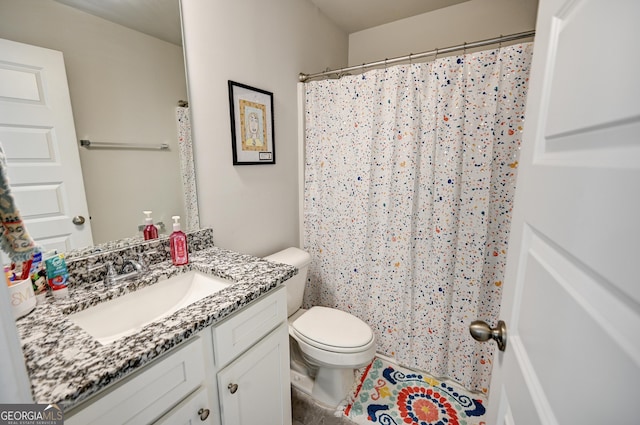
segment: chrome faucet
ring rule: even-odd
[[[110,286],[120,281],[135,277],[141,274],[146,270],[144,263],[141,263],[132,259],[126,259],[123,264],[120,274],[116,270],[112,261],[106,261],[103,263],[88,267],[89,273],[106,266],[107,273],[103,281],[105,286]]]
[[[139,262],[135,260],[131,259],[126,259],[123,264],[120,274],[117,273],[114,267],[112,262],[107,262],[107,274],[105,280],[105,284],[109,285],[114,284],[118,282],[139,276],[146,268]]]
[[[139,273],[145,270],[144,264],[140,262],[132,259],[125,259],[123,265],[122,269],[122,273],[125,273],[125,269],[126,270],[128,265],[132,266],[134,272]]]
[[[104,263],[93,265],[88,267],[88,273],[90,274],[94,271],[103,267],[105,267],[107,271],[106,276],[103,281],[105,286],[109,286],[121,281],[140,276],[149,269],[145,261],[145,255],[155,254],[156,250],[153,250],[138,254],[138,260],[130,259],[125,259],[119,274],[117,271],[112,261],[105,261]]]

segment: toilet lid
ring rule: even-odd
[[[291,324],[294,331],[312,345],[333,347],[337,349],[349,349],[362,347],[368,344],[372,341],[373,335],[371,328],[364,322],[358,318],[348,313],[335,309],[325,307],[315,306],[303,314]]]

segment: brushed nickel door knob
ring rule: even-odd
[[[472,336],[475,340],[482,342],[487,341],[491,339],[495,340],[500,351],[505,351],[507,342],[507,333],[505,321],[500,320],[496,328],[491,328],[486,322],[477,320],[471,323],[469,328]]]
[[[238,389],[238,385],[233,383],[231,383],[228,385],[228,389],[229,389],[231,394],[235,394]]]
[[[81,225],[85,223],[85,218],[82,216],[76,216],[72,218],[72,223],[76,225]]]

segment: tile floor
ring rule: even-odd
[[[292,387],[292,413],[293,425],[353,425],[353,422],[343,417],[339,417],[335,416],[335,409],[331,409],[320,405],[309,396],[296,388]]]

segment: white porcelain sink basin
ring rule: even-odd
[[[104,345],[137,332],[147,325],[166,317],[187,306],[227,287],[234,282],[197,272],[192,271],[156,283],[147,287],[67,316],[69,320],[79,326]]]

